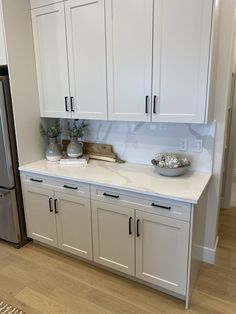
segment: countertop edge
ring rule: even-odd
[[[39,171],[35,170],[27,169],[23,166],[20,166],[19,169],[20,172],[28,173],[37,174],[49,177],[53,177],[61,179],[69,180],[93,185],[100,186],[122,190],[135,193],[144,194],[151,196],[174,200],[174,201],[178,201],[191,204],[196,205],[204,192],[208,186],[211,179],[213,175],[209,173],[209,177],[207,181],[198,198],[199,199],[191,199],[176,197],[169,194],[168,195],[166,194],[154,193],[140,189],[131,188],[122,186],[109,184],[91,180],[87,180],[76,178],[59,175],[55,174],[51,174],[47,172]]]

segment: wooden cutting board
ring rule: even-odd
[[[105,161],[114,162],[121,162],[117,155],[113,152],[112,145],[107,144],[91,143],[87,142],[83,142],[83,148],[84,154],[85,154],[89,155],[91,159],[101,160]],[[68,145],[70,141],[68,140],[64,140],[62,141],[63,147],[63,151],[66,151]]]

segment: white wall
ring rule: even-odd
[[[231,132],[230,136],[233,137],[234,145],[235,149],[234,154],[234,168],[236,172],[236,134],[233,132]],[[235,38],[234,54],[234,61],[233,65],[234,69],[234,72],[236,72],[236,36]],[[234,121],[232,122],[236,124],[236,121]],[[234,93],[236,92],[235,90]],[[233,116],[234,118],[234,115]]]
[[[225,130],[227,117],[227,106],[230,95],[231,78],[233,67],[233,53],[235,33],[235,6],[236,4],[234,0],[220,0],[220,15],[219,34],[218,51],[216,73],[216,86],[214,94],[215,104],[214,117],[217,122],[216,131],[216,137],[213,167],[213,176],[209,188],[207,212],[205,242],[205,258],[214,263],[215,246],[218,232],[218,224],[221,196],[222,174],[223,169],[224,145]]]
[[[38,93],[36,77],[36,72],[34,55],[30,8],[29,0],[2,0],[2,4],[7,50],[7,54],[9,66],[10,80],[12,92],[13,108],[16,132],[19,161],[20,165],[21,165],[43,158],[44,145],[39,130],[39,121],[40,119]]]

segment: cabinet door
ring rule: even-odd
[[[42,188],[31,187],[27,185],[23,187],[24,195],[24,204],[26,221],[27,231],[27,235],[31,238],[50,245],[56,247],[57,245],[56,223],[54,210],[53,209],[53,192]]]
[[[63,250],[85,258],[92,260],[92,246],[91,223],[91,215],[90,200],[79,197],[61,193],[55,193],[56,211],[57,228],[58,236],[58,247]]]
[[[69,60],[69,66],[70,80],[72,115],[73,118],[91,119],[107,119],[107,97],[106,74],[105,30],[105,23],[104,0],[67,0],[65,4],[67,27],[68,50]]]
[[[134,275],[134,237],[133,232],[134,210],[105,203],[102,202],[92,201],[92,213],[93,235],[93,239],[94,261],[105,266],[109,267],[127,274]]]
[[[47,6],[45,5],[53,4],[58,2],[62,2],[64,0],[30,0],[30,5],[32,10],[33,9],[38,7]]]
[[[156,108],[153,108],[153,113],[152,120],[162,122],[205,123],[205,113],[207,104],[208,72],[210,48],[211,30],[213,0],[154,0],[154,47],[153,96],[155,96]]]
[[[148,121],[151,119],[151,84],[152,62],[152,26],[153,4],[153,0],[108,0],[106,3],[107,49],[108,85],[108,120]]]
[[[32,10],[32,16],[33,30],[35,50],[37,70],[38,83],[40,102],[41,116],[48,117],[68,118],[72,115],[69,111],[69,89],[68,72],[67,59],[66,38],[64,9],[64,3],[59,3]]]
[[[4,33],[4,24],[2,10],[2,1],[0,4],[0,65],[6,65],[7,63],[6,51],[6,47]]]
[[[136,249],[136,276],[141,279],[164,288],[185,296],[186,294],[186,284],[187,276],[188,256],[189,234],[189,223],[165,217],[138,211],[136,211],[137,226]]]

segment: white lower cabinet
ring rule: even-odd
[[[164,200],[146,195],[93,186],[79,182],[69,185],[52,178],[34,178],[26,174],[22,179],[23,192],[28,236],[33,239],[95,262],[109,268],[134,277],[153,285],[171,292],[178,296],[187,297],[189,272],[188,268],[190,257],[189,249],[191,217],[190,219],[191,208],[190,204],[174,201]]]
[[[27,228],[27,235],[31,238],[52,246],[57,247],[57,240],[56,223],[55,216],[53,208],[53,192],[49,190],[41,188],[28,186],[24,191],[24,203],[26,220]]]
[[[189,230],[189,223],[153,214],[151,214],[137,210],[136,213],[137,228],[136,247],[136,276],[141,279],[149,282],[182,295],[186,294],[188,256]]]
[[[135,262],[135,240],[133,235],[134,233],[134,210],[129,208],[122,207],[103,202],[96,201],[92,201],[92,213],[93,235],[94,261],[103,265],[114,269],[130,275],[135,275],[135,270],[134,266]]]
[[[189,223],[155,214],[98,201],[92,201],[93,246],[94,250],[94,261],[108,267],[136,277],[150,283],[182,295],[186,294],[188,256],[189,230]]]
[[[76,195],[76,191],[74,196],[73,193],[63,193],[48,189],[29,185],[23,185],[23,189],[25,212],[28,237],[46,244],[56,247],[73,254],[87,259],[92,260],[92,244],[91,215],[90,200]]]
[[[57,223],[58,241],[58,247],[61,249],[79,256],[92,260],[92,247],[91,224],[91,219],[90,200],[88,199],[80,198],[62,193],[55,193],[56,207],[57,212],[56,219]]]

